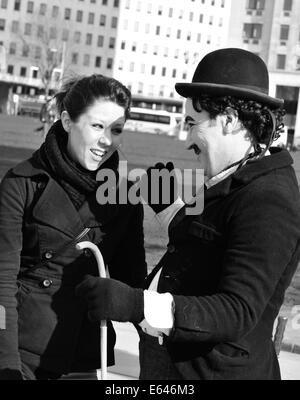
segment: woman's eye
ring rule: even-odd
[[[112,130],[112,134],[117,135],[121,134],[123,130],[121,128],[119,129],[114,129]]]
[[[92,126],[96,128],[97,129],[102,129],[100,130],[104,129],[104,126],[102,124],[93,124]]]

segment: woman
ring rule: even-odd
[[[86,273],[97,275],[97,266],[94,258],[88,250],[80,253],[75,248],[76,241],[89,240],[99,246],[111,276],[135,287],[140,286],[146,273],[145,255],[143,245],[143,210],[141,205],[99,205],[96,198],[98,170],[105,168],[113,170],[117,176],[118,164],[118,148],[121,142],[123,127],[128,116],[131,98],[130,92],[119,81],[100,75],[93,75],[68,82],[63,90],[55,96],[60,118],[50,129],[45,141],[32,157],[9,171],[1,182],[0,191],[0,303],[6,309],[6,330],[0,330],[0,378],[5,379],[40,379],[57,378],[70,372],[83,372],[99,368],[99,326],[88,321],[85,308],[75,296],[74,289]],[[113,351],[115,336],[111,323],[108,327],[108,366],[114,363]]]
[[[193,216],[193,207],[182,207],[178,202],[157,214],[165,221],[171,216],[168,251],[147,279],[147,290],[128,288],[124,283],[92,277],[86,278],[77,289],[78,295],[86,299],[91,320],[99,320],[104,317],[119,320],[122,316],[122,305],[127,302],[127,319],[141,325],[140,356],[141,372],[140,379],[209,379],[252,379],[280,379],[280,370],[272,339],[273,324],[282,304],[285,292],[297,267],[300,257],[300,212],[299,191],[291,157],[286,150],[270,147],[283,128],[283,101],[268,95],[268,71],[263,61],[256,55],[240,49],[222,49],[209,54],[200,61],[191,83],[176,83],[176,91],[186,98],[186,119],[189,129],[186,145],[188,149],[195,151],[199,165],[206,177],[203,213]],[[108,309],[102,299],[118,297],[121,301]]]

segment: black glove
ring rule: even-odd
[[[21,371],[17,370],[9,369],[8,368],[0,370],[0,380],[23,380],[22,374]]]
[[[172,162],[168,162],[165,166],[163,163],[158,163],[151,167],[147,169],[148,189],[148,197],[147,201],[149,205],[155,213],[159,213],[171,205],[176,200],[177,188],[177,183],[175,175],[174,166]],[[167,182],[169,186],[163,186],[164,180],[160,176],[158,180],[154,177],[157,175],[151,172],[156,170],[159,172],[166,171],[170,177]],[[162,195],[164,189],[166,197]],[[153,202],[157,199],[158,201]],[[170,173],[173,171],[172,175]],[[155,195],[153,194],[155,190]]]
[[[83,281],[76,288],[76,295],[82,298],[87,302],[88,310],[88,316],[91,321],[112,320],[122,322],[133,322],[137,323],[141,322],[144,317],[144,298],[142,289],[135,289],[119,281],[107,278],[94,277],[88,274]]]

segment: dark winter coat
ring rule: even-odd
[[[49,174],[33,165],[33,160],[28,160],[9,171],[1,182],[0,189],[0,304],[6,308],[6,330],[0,330],[0,370],[6,368],[20,370],[21,360],[33,366],[59,373],[66,373],[71,370],[87,370],[100,366],[99,339],[100,332],[99,325],[88,322],[85,308],[75,296],[74,289],[86,273],[97,275],[97,267],[94,256],[87,250],[80,252],[76,250],[74,239],[87,227],[91,227],[90,232],[78,240],[88,240],[98,244],[109,270],[110,276],[133,286],[140,286],[146,274],[145,254],[143,244],[143,209],[141,205],[99,205],[94,194],[77,211],[66,193]],[[110,327],[108,335],[108,364],[113,364],[114,331]]]
[[[169,227],[170,240],[168,250],[157,267],[148,278],[148,283],[162,265],[162,271],[158,286],[158,292],[172,292],[175,300],[175,328],[164,343],[182,379],[280,379],[280,372],[272,338],[273,323],[283,302],[285,290],[289,285],[300,259],[300,206],[298,185],[292,165],[292,158],[286,150],[272,149],[272,155],[248,164],[238,171],[205,192],[204,212],[198,216],[186,216],[180,211]]]

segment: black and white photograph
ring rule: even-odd
[[[202,390],[199,381],[300,381],[300,0],[0,0],[0,381],[101,381],[102,395],[132,398],[155,395],[199,396]]]

